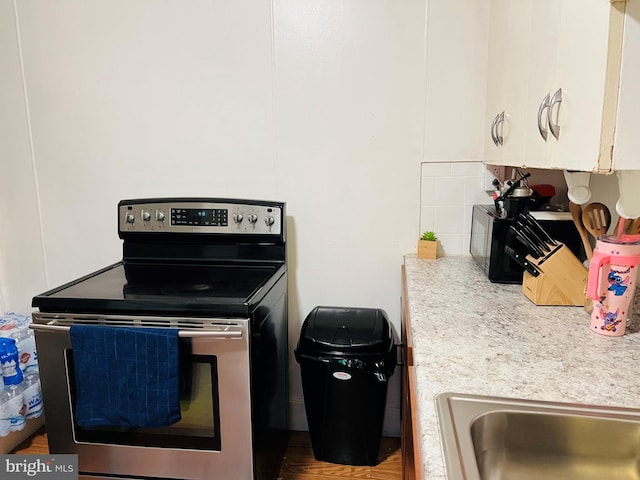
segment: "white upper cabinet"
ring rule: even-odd
[[[638,17],[625,16],[625,5],[635,8],[640,0],[614,2],[606,0],[491,0],[491,14],[485,162],[492,164],[598,172],[605,173],[617,169],[640,169],[640,153],[633,159],[628,153],[623,160],[616,155],[617,140],[630,133],[632,116],[619,116],[619,99],[628,98],[640,104],[640,83],[631,80],[621,85],[621,71],[624,78],[626,68],[638,70],[636,63],[629,60],[625,65],[621,59],[640,48],[630,40],[634,31],[638,29]]]
[[[504,97],[504,78],[506,63],[504,59],[508,44],[507,33],[509,9],[509,0],[491,0],[491,15],[490,20],[487,77],[486,111],[485,124],[489,130],[489,138],[485,137],[484,159],[486,163],[498,164],[502,162],[502,153],[505,142],[504,119],[506,107]]]
[[[640,122],[639,118],[640,104],[640,0],[627,0],[625,24],[618,110],[615,148],[614,153],[614,168],[619,170],[640,169]]]
[[[527,97],[526,114],[524,120],[526,135],[526,155],[519,158],[517,164],[532,164],[541,165],[548,162],[553,135],[549,129],[548,114],[548,106],[552,96],[558,89],[555,76],[556,72],[557,56],[553,47],[557,45],[560,20],[560,11],[561,3],[557,0],[534,0],[534,8],[531,13],[531,49],[528,57],[530,64],[528,76],[523,83],[527,83]]]
[[[527,92],[527,83],[522,80],[527,78],[529,69],[530,36],[527,34],[531,28],[529,22],[532,0],[517,2],[509,0],[492,0],[489,39],[490,44],[488,66],[487,110],[486,121],[490,128],[490,140],[485,147],[485,160],[489,163],[497,163],[512,164],[519,161],[524,154],[525,140],[525,124]]]

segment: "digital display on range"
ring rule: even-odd
[[[171,224],[174,225],[201,226],[228,226],[228,209],[208,209],[176,208],[171,208]]]

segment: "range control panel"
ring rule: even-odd
[[[224,199],[220,200],[214,199],[210,200],[196,199],[160,200],[126,200],[119,203],[119,230],[123,232],[196,233],[244,234],[278,235],[282,234],[284,204],[279,203]]]

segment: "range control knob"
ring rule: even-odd
[[[143,221],[150,221],[151,217],[151,216],[150,212],[146,211],[142,211],[141,213],[141,217]]]
[[[250,214],[248,217],[248,219],[251,224],[255,224],[257,222],[258,218],[259,217],[255,214]]]
[[[163,211],[157,210],[156,213],[156,220],[160,222],[163,222],[165,219],[165,214]]]
[[[236,224],[240,224],[243,220],[244,218],[242,214],[234,214],[233,216],[233,220]]]
[[[267,216],[265,219],[265,224],[269,227],[270,227],[274,224],[275,220],[273,216]]]
[[[126,223],[128,223],[133,224],[135,221],[135,217],[132,213],[128,212],[130,213],[126,213],[125,219]]]

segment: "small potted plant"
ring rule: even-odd
[[[437,237],[433,231],[425,231],[421,236],[418,243],[418,248],[417,257],[425,259],[437,259],[438,242],[439,244]]]

